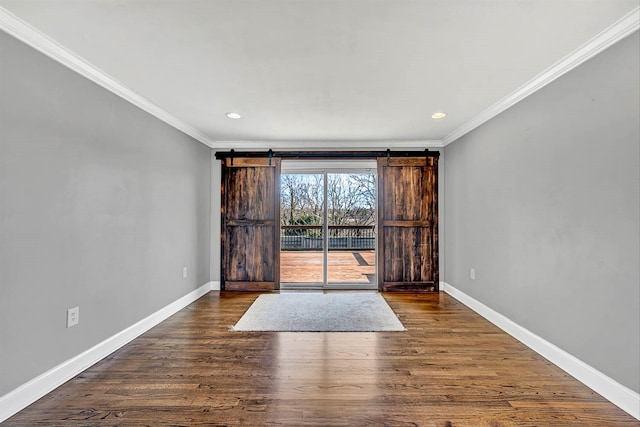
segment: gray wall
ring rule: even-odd
[[[640,137],[639,38],[636,32],[469,134],[446,147],[445,193],[446,197],[446,281],[457,288],[635,391],[640,392],[640,298],[639,251]],[[470,281],[469,267],[476,268],[476,281]]]
[[[16,387],[124,329],[210,280],[210,149],[0,31],[0,234],[0,396]],[[65,329],[66,309],[80,306],[80,325]],[[182,279],[182,266],[188,266],[188,279]]]
[[[220,281],[220,266],[221,242],[220,238],[221,228],[221,161],[215,158],[215,153],[212,149],[211,158],[211,181],[212,185],[211,204],[211,281]]]

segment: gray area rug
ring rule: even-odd
[[[237,323],[229,330],[236,331],[346,332],[401,331],[406,330],[398,318],[380,294],[374,293],[343,292],[337,293],[302,293],[266,294],[260,295]]]

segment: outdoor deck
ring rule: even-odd
[[[369,250],[359,250],[355,251],[331,251],[328,255],[328,283],[341,284],[349,283],[354,284],[362,284],[375,283],[375,251]],[[280,283],[321,283],[323,271],[323,253],[318,251],[282,251],[280,260],[281,266]]]

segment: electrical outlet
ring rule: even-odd
[[[187,267],[183,267],[182,277],[185,278],[187,278]]]
[[[79,307],[73,307],[75,308],[68,309],[67,312],[67,328],[77,325],[79,322]]]
[[[469,273],[470,278],[471,280],[475,280],[476,279],[475,268],[470,268]]]

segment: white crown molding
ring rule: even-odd
[[[483,317],[545,358],[635,418],[640,420],[640,395],[572,355],[521,326],[446,282],[442,282],[442,290]]]
[[[127,87],[115,79],[51,39],[36,29],[20,19],[4,8],[0,6],[0,29],[88,79],[108,90],[143,110],[208,146],[213,148],[213,141],[205,135],[184,121],[174,116],[146,98]]]
[[[638,30],[640,26],[640,6],[636,8],[624,16],[615,23],[569,54],[507,96],[503,98],[484,111],[449,134],[442,141],[445,146],[456,140],[499,114],[591,58],[617,42]]]
[[[0,423],[17,413],[45,395],[136,338],[217,287],[219,290],[220,282],[209,282],[148,316],[140,321],[110,337],[82,353],[62,363],[4,395],[0,397]]]
[[[254,150],[261,149],[284,150],[297,150],[301,151],[310,150],[324,150],[328,149],[342,151],[350,151],[359,149],[366,150],[384,150],[388,149],[401,150],[409,150],[431,148],[443,148],[442,141],[438,140],[382,141],[351,140],[353,141],[216,141],[213,148],[219,151],[231,149],[238,150]]]

